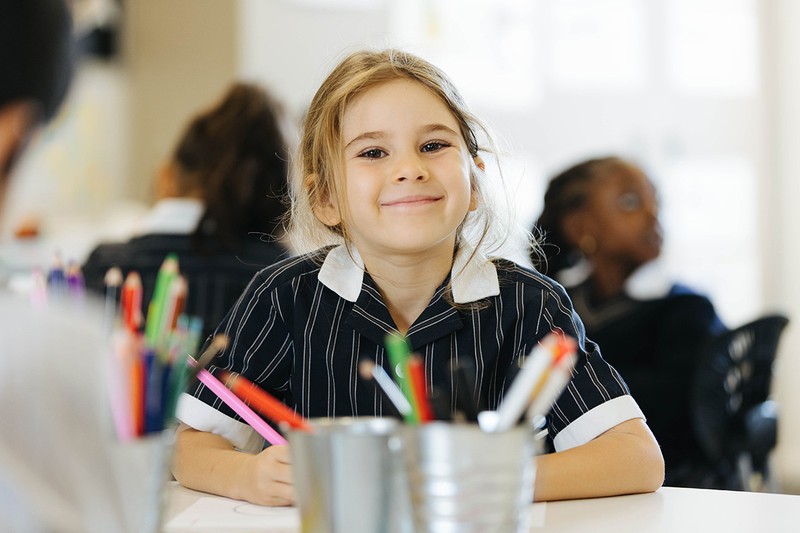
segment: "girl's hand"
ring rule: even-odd
[[[247,491],[247,500],[256,504],[268,506],[289,506],[295,503],[294,487],[292,479],[290,448],[286,445],[272,445],[252,457],[250,468],[248,468],[248,485],[251,489]]]

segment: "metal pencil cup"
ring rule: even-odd
[[[288,436],[292,457],[292,466],[297,502],[301,517],[302,531],[308,533],[405,533],[412,531],[401,457],[389,447],[390,439],[395,435],[399,424],[395,419],[364,418],[310,419],[315,432],[289,431]]]
[[[523,425],[506,432],[486,433],[476,425],[435,422],[418,426],[404,426],[402,434],[404,451],[415,530],[420,533],[483,532],[499,533],[527,531],[528,506],[532,501],[535,472],[533,432],[529,426]]]
[[[170,428],[136,438],[128,442],[116,443],[113,453],[117,455],[116,464],[120,465],[121,470],[116,473],[126,493],[127,508],[122,510],[126,516],[126,523],[130,525],[130,530],[142,533],[157,533],[161,531],[167,495],[165,489],[167,484],[172,478],[170,469],[175,439],[175,428]]]

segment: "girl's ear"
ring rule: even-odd
[[[318,175],[312,174],[305,178],[305,185],[311,204],[312,210],[317,219],[325,225],[331,227],[338,226],[341,222],[341,216],[338,208],[332,200],[329,191],[322,189]]]
[[[470,212],[476,210],[478,206],[478,202],[474,187],[471,193],[469,208]],[[485,172],[485,164],[483,160],[478,156],[474,156],[473,160],[476,166],[483,172]]]

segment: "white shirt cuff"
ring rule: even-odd
[[[176,415],[179,420],[197,430],[208,432],[219,435],[228,440],[236,448],[241,451],[251,453],[259,453],[264,447],[265,441],[257,432],[248,425],[232,418],[217,410],[195,397],[187,393],[183,393],[179,398]]]
[[[557,434],[554,440],[555,451],[564,451],[585,444],[611,428],[625,421],[637,418],[645,419],[644,414],[631,395],[623,395],[603,403],[580,416]]]

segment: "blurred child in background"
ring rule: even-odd
[[[607,157],[584,161],[565,170],[551,180],[545,195],[543,210],[533,230],[543,233],[543,254],[532,253],[532,260],[538,269],[563,283],[586,327],[586,334],[601,347],[603,356],[619,371],[642,409],[662,449],[666,465],[666,484],[681,486],[707,486],[712,472],[692,431],[690,404],[691,381],[701,349],[711,338],[725,330],[709,298],[660,275],[655,261],[662,251],[662,231],[659,221],[656,188],[641,168],[619,157]]]
[[[104,278],[110,267],[120,267],[124,276],[133,271],[138,272],[143,288],[143,301],[150,301],[158,270],[168,253],[177,253],[181,274],[187,278],[188,288],[185,313],[202,318],[206,334],[216,326],[256,272],[279,258],[286,250],[281,241],[288,182],[288,150],[282,129],[284,118],[281,106],[262,88],[253,84],[237,83],[230,86],[218,102],[192,119],[178,141],[171,158],[161,169],[156,180],[156,203],[135,237],[126,242],[102,244],[92,251],[83,267],[87,288],[97,292],[105,291]]]

